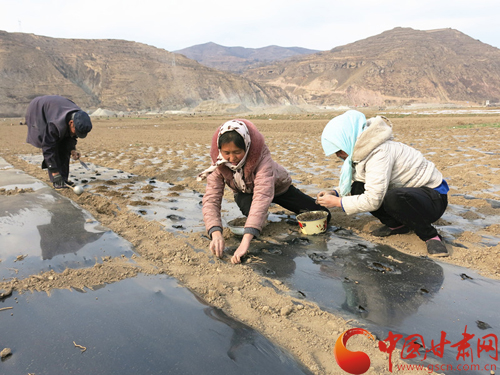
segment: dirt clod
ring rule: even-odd
[[[0,358],[3,359],[13,354],[12,353],[12,352],[10,348],[4,348],[0,353]]]

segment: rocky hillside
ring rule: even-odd
[[[227,47],[210,42],[203,44],[197,45],[173,52],[182,54],[191,59],[195,60],[204,65],[215,69],[240,73],[248,69],[269,64],[270,63],[288,58],[294,56],[316,53],[320,51],[297,47],[289,47],[269,46],[261,48]]]
[[[22,33],[8,33],[0,30],[0,117],[23,115],[30,100],[38,95],[53,94],[62,95],[72,99],[82,108],[93,109],[100,107],[115,110],[129,111],[146,109],[153,110],[180,109],[184,107],[193,107],[206,100],[211,100],[221,103],[236,103],[248,106],[273,105],[289,103],[289,97],[279,88],[270,88],[236,75],[206,67],[181,55],[173,53],[144,44],[121,40],[90,40],[58,39]]]
[[[448,29],[421,31],[408,28],[397,28],[378,35],[324,52],[278,62],[272,65],[247,71],[244,75],[248,78],[284,89],[291,95],[301,98],[310,104],[325,105],[343,104],[356,105],[381,105],[406,104],[414,102],[460,102],[483,103],[487,100],[494,102],[500,102],[500,49],[487,45],[456,30]]]

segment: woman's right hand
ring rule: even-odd
[[[213,254],[219,258],[222,258],[223,253],[225,246],[225,242],[221,232],[217,230],[212,233],[212,240],[210,244],[210,249]]]
[[[339,195],[336,190],[333,190],[329,192],[325,191],[321,191],[321,192],[317,194],[316,204],[320,204],[318,202],[318,199],[325,196],[326,195],[333,195],[337,197],[339,197]]]

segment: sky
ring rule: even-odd
[[[0,31],[31,33],[56,38],[99,39],[121,39],[139,42],[172,51],[203,43],[212,42],[228,47],[237,46],[256,48],[274,45],[285,47],[301,47],[320,50],[327,50],[373,36],[396,27],[408,27],[419,30],[450,28],[456,29],[481,42],[500,48],[500,0],[494,0],[380,0],[374,1],[362,0],[352,1],[322,0],[253,0],[249,1],[225,0],[84,0],[0,0]]]

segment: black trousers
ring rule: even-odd
[[[274,197],[272,202],[277,204],[286,209],[298,214],[310,211],[316,211],[320,210],[328,213],[328,223],[331,218],[331,214],[328,208],[321,206],[315,202],[315,199],[307,195],[292,185],[290,185],[289,189],[284,193]],[[235,195],[235,201],[240,209],[240,210],[244,216],[248,216],[253,198],[253,194],[243,193],[240,192]]]
[[[69,142],[60,142],[56,147],[55,155],[56,163],[58,170],[64,181],[68,181],[69,175],[70,160],[71,152],[74,148],[73,144]],[[53,177],[51,171],[47,171],[51,182],[53,182]],[[42,163],[42,169],[47,168],[45,160]]]
[[[377,211],[369,212],[387,226],[393,228],[404,225],[414,231],[421,240],[426,241],[438,235],[437,231],[431,224],[438,220],[444,213],[448,204],[447,194],[441,194],[432,188],[424,187],[418,188],[397,188],[388,190],[385,196],[381,207]],[[361,195],[365,190],[364,183],[360,182],[353,182],[351,189],[351,195]]]

